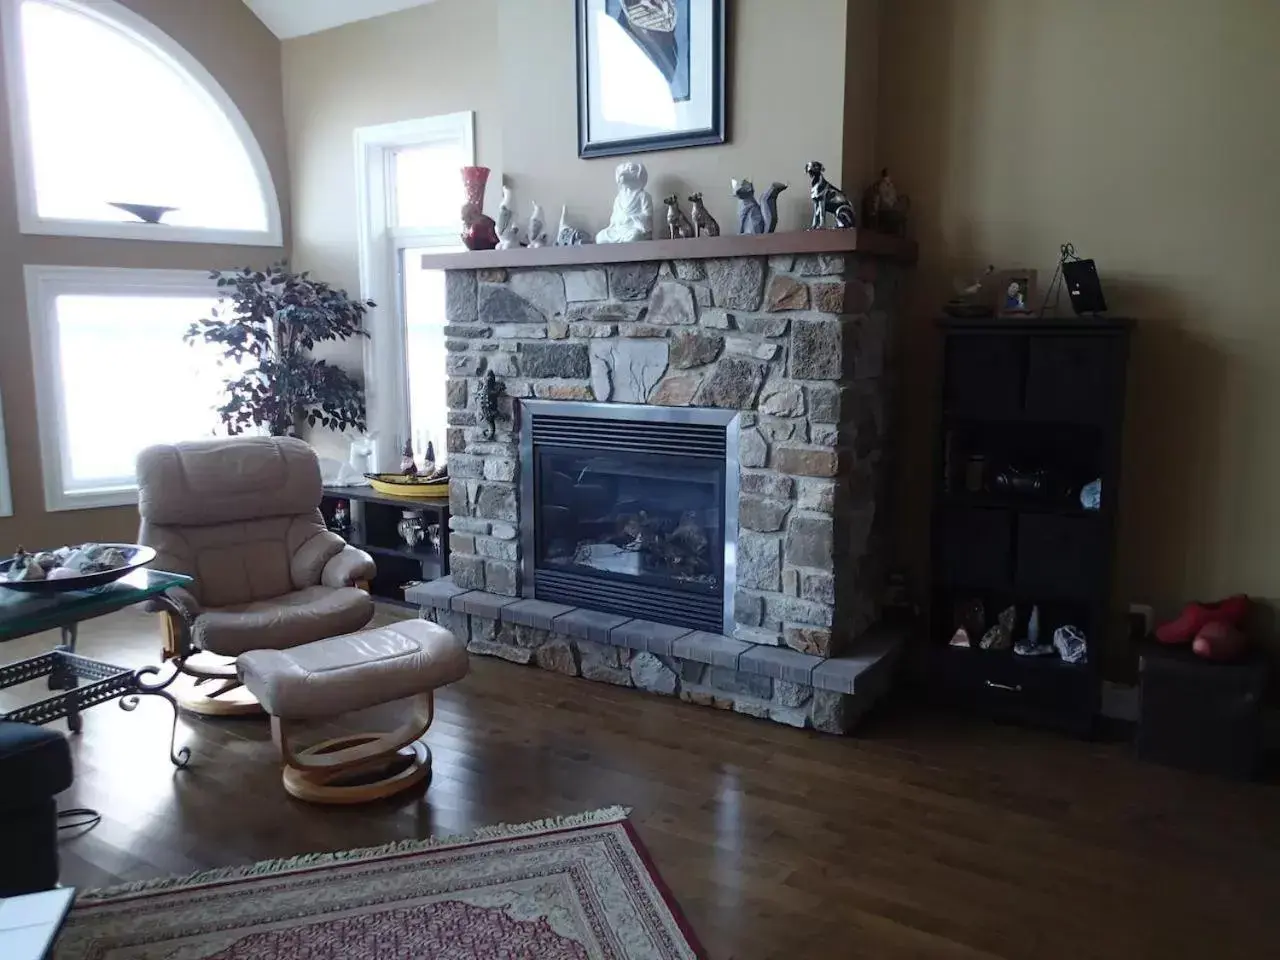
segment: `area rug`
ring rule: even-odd
[[[469,837],[407,842],[383,848],[310,856],[84,894],[77,901],[56,947],[55,960],[582,960],[684,960],[704,955],[620,807],[557,820],[484,829]]]

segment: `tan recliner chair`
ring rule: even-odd
[[[356,585],[368,582],[377,571],[371,558],[326,529],[320,511],[322,485],[317,456],[305,442],[291,438],[235,438],[150,447],[137,457],[141,542],[159,551],[153,567],[194,577],[191,588],[169,591],[186,616],[168,614],[166,656],[199,682],[178,698],[184,708],[211,716],[260,712],[260,706],[237,681],[234,658],[251,649],[284,649],[360,630],[373,618],[374,606],[367,592]]]

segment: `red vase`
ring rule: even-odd
[[[462,213],[463,224],[462,241],[469,250],[489,250],[497,247],[499,241],[494,220],[483,213],[484,197],[487,182],[491,172],[489,168],[481,166],[468,166],[461,169],[466,200]]]

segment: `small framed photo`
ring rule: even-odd
[[[997,277],[994,283],[996,299],[995,312],[997,317],[1025,317],[1034,315],[1036,311],[1035,302],[1038,295],[1037,271],[1032,269],[1003,270]]]
[[[647,151],[725,143],[726,139],[726,0],[576,0],[579,143],[580,158],[626,155]]]

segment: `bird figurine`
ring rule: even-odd
[[[519,226],[513,222],[499,232],[499,241],[496,249],[505,250],[516,248],[520,247],[519,238]]]
[[[515,217],[512,205],[512,194],[509,187],[503,186],[502,191],[502,197],[495,223],[496,230],[500,238],[506,238],[510,229],[514,224]]]
[[[532,210],[528,228],[528,235],[529,239],[528,246],[532,248],[543,247],[548,244],[548,238],[545,229],[545,221],[542,209],[535,201],[532,205]]]

